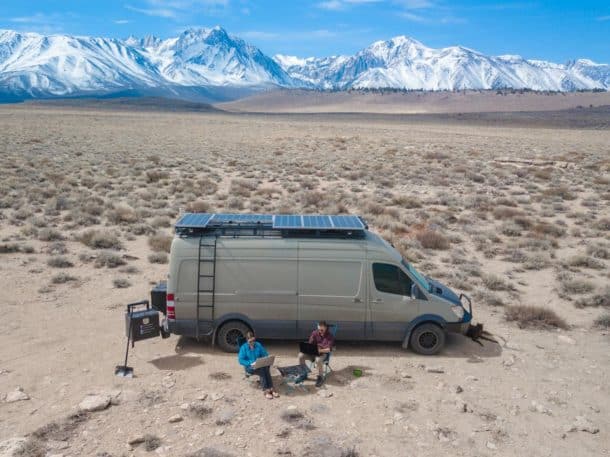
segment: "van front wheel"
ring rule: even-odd
[[[433,355],[439,352],[445,344],[445,331],[439,326],[432,323],[424,323],[413,330],[410,339],[410,347],[416,352],[423,355]]]
[[[238,321],[230,321],[222,325],[222,326],[218,332],[217,341],[219,346],[226,352],[238,352],[239,347],[237,341],[241,338],[245,339],[247,331],[248,332],[252,330],[242,322]]]

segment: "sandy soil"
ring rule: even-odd
[[[2,187],[0,191],[0,288],[4,326],[0,340],[0,441],[24,436],[29,450],[14,455],[123,456],[321,455],[326,456],[464,455],[600,456],[610,451],[609,332],[593,323],[607,311],[608,279],[610,131],[488,127],[366,119],[294,118],[177,113],[120,112],[4,106],[0,108]],[[172,233],[163,218],[171,220],[195,201],[214,211],[274,211],[335,212],[342,208],[366,216],[374,229],[390,239],[419,269],[473,295],[475,316],[500,342],[478,344],[462,336],[451,336],[442,354],[424,358],[393,344],[340,343],[332,361],[333,372],[321,390],[308,381],[305,391],[290,392],[280,385],[280,399],[265,400],[253,379],[245,379],[234,355],[178,336],[137,343],[129,358],[137,376],[133,379],[116,378],[112,372],[124,354],[124,304],[147,297],[152,283],[165,277],[168,265],[149,262],[151,232]],[[123,247],[113,252],[127,264],[114,268],[94,266],[101,253],[77,240],[86,228],[115,231]],[[566,328],[523,328],[505,319],[505,311],[518,304],[544,306],[566,321]],[[78,421],[67,418],[88,394],[109,395],[113,404]],[[264,342],[279,366],[296,363],[296,344],[289,342]],[[425,226],[441,233],[448,245],[427,248],[418,230]],[[49,267],[61,243],[72,268]],[[514,217],[522,231],[497,210],[509,207],[523,213]],[[28,400],[5,401],[20,386]],[[490,290],[505,306],[492,306],[484,294]],[[65,239],[47,241],[47,229],[54,229]],[[74,280],[52,284],[61,272],[74,276]],[[128,441],[150,433],[145,444],[129,445]],[[6,246],[29,247],[33,253],[13,252]],[[125,279],[132,285],[117,289],[114,279]],[[168,173],[160,178],[146,173],[152,169]],[[601,306],[592,306],[595,297],[607,297]],[[352,375],[354,367],[365,371],[360,379]]]

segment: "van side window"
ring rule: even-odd
[[[376,289],[381,292],[393,294],[410,296],[411,292],[412,281],[401,269],[394,265],[382,263],[373,263],[373,276]]]

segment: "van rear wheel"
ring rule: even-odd
[[[217,341],[219,346],[226,352],[238,352],[238,340],[241,338],[245,339],[247,332],[252,331],[247,325],[240,321],[230,321],[222,325],[222,326],[218,332]]]
[[[433,355],[439,352],[443,348],[445,341],[445,331],[439,326],[432,323],[424,323],[413,330],[410,339],[410,347],[416,352],[423,355]]]

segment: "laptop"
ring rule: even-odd
[[[320,355],[318,350],[318,346],[315,344],[311,344],[307,342],[300,342],[299,344],[300,352],[307,355],[311,355],[316,356]]]
[[[257,359],[251,367],[255,370],[261,368],[273,365],[275,358],[275,356],[269,356],[267,357],[262,357]]]

